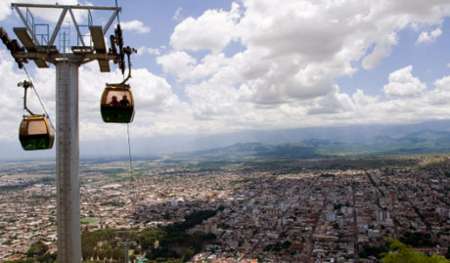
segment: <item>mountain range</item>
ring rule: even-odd
[[[268,130],[249,130],[232,133],[209,135],[198,134],[194,135],[162,136],[151,138],[132,138],[132,153],[137,158],[164,157],[186,158],[194,156],[209,156],[213,158],[228,158],[232,156],[239,158],[244,156],[290,158],[311,158],[340,155],[385,154],[445,153],[450,152],[450,120],[441,120],[413,124],[377,125],[355,125],[340,127],[323,127],[292,129]],[[81,158],[125,158],[127,154],[126,136],[113,140],[96,141],[81,141]],[[5,142],[0,149],[0,158],[9,160],[24,159],[54,158],[54,151],[24,153],[20,148],[17,142]]]
[[[194,158],[199,159],[230,160],[241,160],[247,158],[253,158],[257,159],[266,158],[271,159],[275,158],[284,159],[305,159],[325,157],[344,156],[360,156],[375,155],[441,153],[450,153],[450,131],[443,131],[423,130],[400,136],[378,136],[365,140],[357,140],[337,141],[321,139],[308,139],[297,142],[277,144],[271,144],[258,142],[238,143],[229,146],[186,153],[181,153],[170,155],[173,159],[190,159]]]

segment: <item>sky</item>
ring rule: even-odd
[[[125,43],[138,49],[138,54],[133,57],[133,77],[130,83],[136,99],[135,121],[130,126],[134,140],[167,136],[209,135],[250,130],[270,130],[309,127],[321,127],[372,124],[414,123],[423,121],[450,119],[450,2],[446,0],[297,0],[208,0],[156,0],[150,1],[118,0],[123,9],[120,19],[125,32]],[[108,74],[100,73],[96,62],[80,67],[80,140],[86,142],[125,137],[125,126],[102,123],[99,108],[99,101],[104,83],[122,79],[117,70]],[[4,97],[0,112],[2,119],[0,142],[12,143],[17,141],[17,132],[22,114],[22,92],[15,84],[25,77],[2,46],[0,50],[0,87]],[[29,63],[27,67],[33,76],[36,88],[42,96],[53,118],[55,108],[55,80],[54,68],[42,70]],[[0,5],[0,24],[13,35],[11,28],[21,23],[9,7],[10,0],[1,0]],[[114,5],[114,0],[59,0],[59,4],[81,4]],[[38,12],[35,18],[43,23],[53,23],[58,16],[51,12]],[[104,24],[106,14],[94,14],[94,24]],[[37,101],[31,97],[31,105],[39,112]],[[29,1],[35,3],[56,3],[49,0]],[[87,16],[78,12],[77,18],[82,21]]]

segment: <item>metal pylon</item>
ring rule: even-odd
[[[55,65],[56,69],[56,131],[57,141],[56,145],[57,231],[58,263],[80,263],[82,259],[81,250],[79,165],[79,114],[78,110],[79,100],[78,96],[79,68],[82,64],[97,60],[102,72],[110,72],[109,61],[121,64],[121,57],[115,49],[108,49],[104,37],[122,9],[118,7],[69,5],[49,5],[16,3],[10,4],[24,25],[13,29],[23,47],[16,40],[10,40],[5,30],[0,27],[0,37],[9,50],[20,68],[31,60],[40,68],[45,68],[49,67],[48,63]],[[56,23],[51,28],[55,29],[46,37],[38,39],[33,20],[26,19],[32,12],[41,9],[50,9],[59,10],[60,14]],[[92,14],[96,11],[109,11],[111,14],[104,25],[95,25],[89,20],[89,32],[93,45],[86,45],[84,40],[86,36],[82,31],[81,21],[77,21],[74,11],[89,12],[88,18],[92,20]],[[59,50],[54,44],[65,20],[69,15],[77,36],[78,43],[68,49]]]

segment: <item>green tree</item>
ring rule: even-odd
[[[37,241],[31,245],[27,252],[27,257],[31,257],[44,256],[47,252],[49,248],[46,244],[41,241]]]
[[[448,260],[441,256],[434,255],[430,257],[422,253],[418,252],[402,243],[399,241],[392,241],[390,245],[391,251],[385,255],[382,261],[384,263],[449,263]]]

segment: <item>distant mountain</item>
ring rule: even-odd
[[[190,153],[183,153],[171,155],[171,158],[178,159],[204,159],[220,161],[236,161],[250,159],[303,159],[316,158],[321,156],[317,153],[316,147],[313,147],[301,144],[291,144],[271,145],[259,143],[238,143],[233,145],[221,148],[216,148],[207,150],[197,151]]]
[[[260,143],[266,145],[270,145],[293,144],[304,143],[311,146],[315,143],[320,145],[329,144],[331,150],[333,145],[340,149],[340,144],[354,147],[353,151],[358,151],[361,145],[375,145],[383,138],[394,140],[419,132],[429,131],[436,132],[450,132],[450,120],[441,120],[439,121],[430,121],[421,123],[407,124],[392,124],[354,125],[335,127],[318,127],[291,129],[267,130],[247,130],[238,132],[221,134],[207,135],[163,136],[156,138],[149,138],[136,140],[133,144],[133,151],[139,155],[154,154],[167,154],[183,152],[190,152],[227,147],[231,145],[242,143]],[[96,144],[91,144],[93,149]]]
[[[450,131],[440,131],[424,130],[415,132],[401,136],[379,136],[366,141],[347,142],[343,141],[335,141],[319,139],[310,139],[304,140],[294,143],[274,144],[252,143],[239,143],[224,147],[216,148],[188,153],[183,153],[171,155],[171,158],[178,159],[204,159],[220,161],[226,160],[265,159],[308,159],[322,157],[328,157],[348,155],[372,155],[395,154],[411,154],[434,153],[450,153]]]
[[[400,136],[378,136],[362,142],[337,142],[335,147],[327,147],[323,145],[318,146],[337,154],[377,154],[400,153],[409,153],[444,152],[450,151],[450,132],[434,131],[419,131],[413,133]]]
[[[418,131],[399,138],[383,138],[383,140],[378,140],[378,148],[381,148],[382,152],[391,153],[450,153],[450,131],[442,131],[424,130],[422,131]]]
[[[132,138],[132,150],[134,157],[150,158],[178,153],[194,153],[198,155],[205,151],[204,156],[226,155],[245,156],[273,156],[277,154],[284,158],[288,153],[295,156],[313,157],[317,155],[325,156],[334,155],[362,154],[449,152],[450,146],[450,120],[441,120],[413,124],[353,125],[338,127],[319,127],[292,129],[270,130],[247,130],[238,132],[212,135],[198,134],[194,135],[160,136],[152,138]],[[125,136],[111,140],[84,141],[81,136],[81,158],[102,158],[111,159],[126,157],[127,151],[127,141]],[[0,159],[17,160],[47,158],[54,159],[54,151],[25,152],[21,150],[20,145],[16,139],[0,142]],[[209,153],[211,149],[218,149]]]

